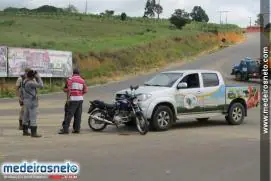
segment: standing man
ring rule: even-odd
[[[87,94],[88,88],[84,79],[81,78],[79,71],[76,67],[73,71],[73,73],[72,77],[68,78],[64,90],[67,94],[67,101],[65,107],[65,111],[64,122],[62,123],[63,129],[60,130],[59,134],[69,134],[69,130],[70,122],[74,116],[73,131],[72,133],[80,133],[81,120],[83,103],[83,97],[86,92]]]
[[[43,88],[43,82],[41,78],[37,72],[32,70],[30,70],[27,74],[27,78],[24,80],[22,88],[23,95],[24,109],[23,129],[23,135],[25,136],[29,136],[28,129],[28,123],[30,120],[31,136],[32,137],[41,137],[41,135],[37,134],[37,114],[38,102],[37,88]]]
[[[19,130],[23,130],[23,119],[24,109],[23,104],[24,106],[23,102],[23,98],[21,92],[22,85],[24,80],[25,80],[26,76],[26,74],[32,69],[26,68],[24,74],[19,77],[18,78],[16,82],[16,93],[18,97],[19,100],[19,104],[21,108],[20,107],[19,120]]]

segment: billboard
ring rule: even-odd
[[[30,68],[34,70],[38,71],[41,77],[67,77],[72,75],[72,52],[63,51],[45,50],[39,49],[17,48],[8,48],[8,61],[9,59],[8,67],[9,77],[17,77],[24,73],[24,68]]]
[[[3,46],[0,46],[0,77],[7,77],[7,47]]]

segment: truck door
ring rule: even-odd
[[[183,78],[178,84],[175,97],[176,101],[177,108],[177,112],[178,114],[182,114],[201,113],[203,110],[204,112],[203,105],[202,93],[203,94],[202,90],[202,85],[200,81],[199,74],[197,73],[192,73],[183,77]]]
[[[225,86],[223,82],[221,82],[217,74],[218,73],[203,73],[205,72],[202,73],[201,72],[204,92],[203,98],[204,96],[204,112],[208,113],[209,112],[222,112],[224,107],[225,101]]]

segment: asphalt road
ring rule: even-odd
[[[59,161],[70,160],[80,163],[81,167],[80,181],[104,181],[108,180],[115,181],[193,181],[255,181],[260,179],[260,113],[259,108],[250,109],[244,124],[239,126],[230,126],[226,124],[223,116],[214,118],[209,123],[200,124],[192,120],[183,120],[171,130],[164,132],[151,132],[144,136],[138,135],[136,130],[124,128],[118,130],[126,135],[119,134],[115,128],[109,128],[101,133],[92,133],[87,124],[87,114],[83,114],[82,131],[81,135],[57,135],[56,132],[63,118],[63,112],[64,94],[53,94],[42,96],[39,118],[39,131],[45,136],[40,139],[19,136],[22,134],[17,129],[17,115],[13,115],[18,107],[16,100],[0,100],[0,160],[5,161],[37,160],[42,161]],[[227,84],[247,84],[259,85],[257,80],[246,83],[236,83],[230,76],[232,64],[237,63],[244,57],[259,57],[260,53],[259,38],[258,34],[250,34],[245,42],[208,55],[202,56],[180,67],[173,67],[169,69],[212,69],[221,71]],[[150,74],[119,82],[91,88],[85,100],[100,99],[107,101],[113,100],[113,93],[130,85],[141,84],[154,74]],[[87,101],[84,102],[85,112],[88,105]]]

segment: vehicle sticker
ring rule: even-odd
[[[194,109],[197,105],[198,107],[198,100],[196,96],[191,94],[187,95],[184,97],[184,107],[188,109]]]

